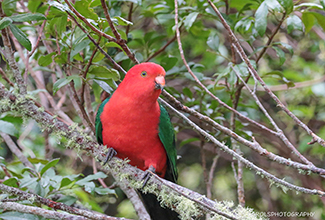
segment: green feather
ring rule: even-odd
[[[108,101],[109,101],[110,97],[106,99],[105,99],[99,107],[99,108],[96,115],[95,124],[96,137],[99,144],[103,144],[102,133],[102,124],[100,118],[100,117],[103,111],[104,107]]]
[[[168,160],[167,162],[168,167],[167,172],[165,178],[171,181],[176,182],[177,178],[177,165],[176,167],[177,154],[175,144],[175,135],[173,127],[168,113],[166,109],[159,103],[160,107],[160,114],[159,131],[158,135],[166,151]]]

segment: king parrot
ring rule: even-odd
[[[174,131],[167,111],[157,100],[165,83],[165,70],[158,64],[148,62],[136,65],[128,71],[125,77],[116,90],[111,96],[103,101],[98,110],[96,117],[96,135],[99,143],[106,145],[108,148],[116,150],[116,156],[122,159],[128,158],[131,165],[135,166],[144,171],[148,170],[153,171],[161,177],[176,183],[177,177],[175,138]],[[146,207],[150,215],[153,220],[164,219],[168,220],[179,219],[177,213],[167,208],[161,207],[159,202],[154,194],[146,194],[139,192]]]

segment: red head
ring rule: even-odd
[[[127,90],[127,94],[132,94],[135,96],[149,96],[153,98],[157,99],[160,94],[162,89],[165,84],[164,76],[166,75],[165,70],[159,65],[154,63],[146,62],[148,63],[143,63],[133,66],[127,73],[124,79],[118,88],[123,88],[123,91]]]

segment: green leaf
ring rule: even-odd
[[[291,0],[278,0],[279,4],[283,7],[287,15],[291,13],[293,10],[293,1]]]
[[[294,87],[295,85],[292,81],[288,80],[284,75],[283,72],[279,71],[275,70],[277,71],[272,71],[265,74],[265,76],[276,76],[276,77],[281,79],[285,84],[287,84],[288,87]]]
[[[322,10],[323,8],[322,6],[316,3],[301,3],[301,4],[294,6],[294,10],[298,10],[302,7],[312,9],[318,9]]]
[[[255,14],[255,27],[257,31],[260,36],[263,36],[266,30],[267,25],[267,21],[268,7],[265,2],[262,2],[260,6],[258,8]]]
[[[200,141],[200,139],[195,137],[187,139],[183,140],[180,144],[180,147],[184,146],[186,144],[191,143],[196,141]]]
[[[72,49],[70,57],[70,61],[73,61],[74,56],[77,55],[77,54],[88,46],[89,46],[89,45],[91,41],[88,39],[86,39],[82,41],[75,45]]]
[[[191,90],[187,87],[184,87],[186,88],[182,88],[184,89],[182,90],[184,95],[192,99],[193,98],[193,94]]]
[[[56,54],[56,52],[53,52],[44,56],[40,56],[38,60],[38,64],[41,66],[47,66],[51,64],[53,60],[52,57],[52,56]]]
[[[189,30],[192,26],[196,19],[199,14],[198,12],[193,12],[191,13],[187,16],[186,17],[184,21],[184,25],[187,31],[189,31]]]
[[[39,163],[43,164],[44,165],[48,163],[48,160],[37,158],[28,158],[29,161],[34,164]]]
[[[80,78],[80,76],[76,75],[72,75],[64,78],[62,78],[56,81],[53,85],[53,92],[54,94],[61,88],[71,82],[71,80],[74,80]]]
[[[315,23],[315,18],[313,14],[309,12],[305,11],[304,11],[301,18],[303,23],[305,27],[305,32],[308,33],[309,33],[309,32],[312,28]]]
[[[133,25],[133,23],[119,16],[116,16],[112,19],[116,20],[117,24],[120,25],[124,26]]]
[[[276,42],[272,45],[279,45],[283,47],[289,51],[292,56],[294,52],[292,46],[286,43],[282,42]]]
[[[69,8],[67,5],[64,5],[58,2],[54,1],[50,1],[46,3],[48,4],[48,5],[52,7],[54,7],[59,10],[66,13],[67,12],[71,13],[72,15],[73,13]]]
[[[268,8],[277,12],[281,12],[282,8],[278,1],[276,0],[265,0],[264,2],[267,4]]]
[[[324,11],[325,9],[325,0],[320,0],[320,4],[322,5]]]
[[[28,6],[27,6],[30,12],[31,11],[33,13],[35,13],[42,2],[41,0],[29,0],[28,2]]]
[[[13,187],[19,187],[18,182],[19,184],[18,178],[16,177],[12,177],[8,179],[3,182],[2,184]]]
[[[174,67],[176,64],[178,60],[178,58],[176,57],[171,57],[171,56],[169,57],[168,56],[164,57],[161,61],[160,64],[165,70],[166,71],[167,71]]]
[[[53,167],[59,162],[60,158],[56,158],[58,159],[54,159],[47,163],[42,169],[40,173],[41,176],[49,169],[52,167]]]
[[[12,123],[6,121],[0,120],[0,132],[4,132],[5,133],[13,136],[17,136],[18,135],[18,131]]]
[[[9,24],[9,26],[13,34],[20,44],[25,47],[28,51],[31,51],[32,47],[31,43],[25,34],[26,33],[24,33],[16,26],[12,24]]]
[[[314,15],[314,16],[316,19],[318,23],[322,28],[325,32],[325,16],[319,13],[314,12],[310,12],[310,14]]]
[[[279,48],[274,46],[275,47],[271,47],[276,51],[276,53],[280,60],[280,65],[281,65],[285,62],[286,58],[285,59],[285,54],[282,49]]]
[[[114,91],[112,87],[107,84],[106,82],[99,80],[93,79],[94,82],[98,84],[101,88],[109,94],[110,94]]]
[[[100,195],[115,194],[116,196],[115,190],[113,189],[106,188],[100,187],[96,187],[95,189],[96,190],[94,191]]]
[[[89,175],[86,177],[82,179],[77,181],[75,184],[78,185],[84,185],[88,183],[93,180],[96,180],[100,178],[105,178],[108,176],[105,173],[101,172],[97,172],[97,173],[90,175]]]
[[[67,15],[65,14],[54,18],[51,20],[50,21],[48,27],[51,32],[54,36],[57,35],[61,35],[65,30],[66,32],[67,24]]]
[[[73,205],[78,199],[72,196],[63,196],[56,201],[59,202],[60,202],[65,204],[69,206]]]
[[[13,21],[9,18],[7,17],[5,17],[1,19],[0,22],[0,30],[4,29],[5,28],[10,25]]]
[[[107,42],[105,45],[105,47],[109,48],[114,47],[121,49],[123,52],[123,48],[118,44],[114,42]]]
[[[92,66],[89,71],[88,73],[96,76],[101,78],[112,79],[115,81],[119,80],[120,76],[118,71],[114,69],[109,69],[105,66]]]
[[[219,41],[220,43],[219,36],[216,34],[212,34],[214,35],[210,35],[207,40],[207,44],[212,50],[217,51],[219,50]]]
[[[75,8],[78,12],[84,16],[84,17],[89,18],[96,21],[98,20],[98,16],[95,12],[93,8],[90,7],[90,3],[88,1],[82,0],[77,0],[75,3]]]
[[[23,13],[25,14],[21,14],[10,16],[11,19],[16,22],[28,22],[33,21],[46,20],[46,17],[42,14],[38,13],[32,14],[34,13]]]
[[[2,3],[2,8],[4,12],[7,16],[11,16],[14,11],[15,13],[16,9],[16,2],[19,0],[3,0]]]
[[[287,19],[287,29],[288,33],[290,33],[294,30],[298,30],[303,31],[303,28],[301,19],[296,15],[290,15]]]

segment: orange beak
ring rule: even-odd
[[[163,88],[165,84],[165,79],[163,75],[160,75],[156,77],[155,80],[155,89],[158,89],[163,90]]]

